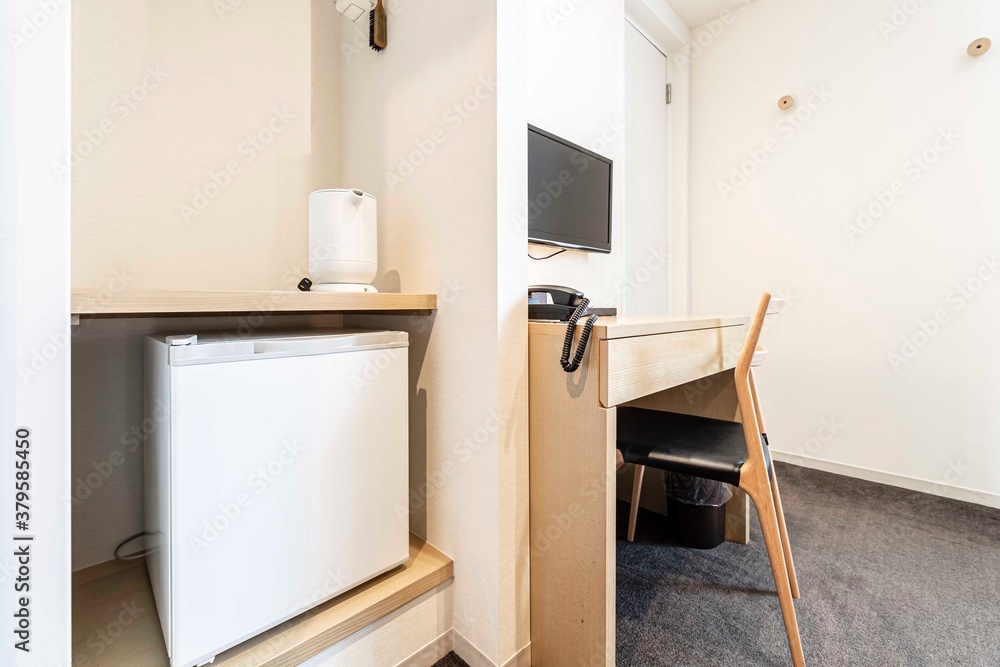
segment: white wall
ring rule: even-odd
[[[1000,103],[1000,52],[972,59],[964,51],[973,38],[1000,35],[1000,5],[990,0],[942,3],[889,0],[849,3],[826,0],[761,0],[737,14],[716,33],[697,32],[693,66],[693,304],[695,312],[749,312],[761,290],[783,291],[790,305],[763,336],[772,353],[759,379],[774,448],[808,464],[1000,506],[1000,386],[995,381],[1000,368],[994,332],[1000,325],[1000,281],[992,264],[1000,252],[999,140],[995,110]],[[785,94],[796,96],[796,108],[782,113],[775,104]],[[873,210],[871,223],[858,218],[862,209]]]
[[[497,238],[498,276],[497,287],[499,406],[501,429],[498,435],[499,461],[499,664],[520,667],[530,666],[530,536],[528,442],[527,305],[524,291],[527,280],[523,253],[526,245],[527,173],[527,3],[497,2],[497,68],[500,93],[497,102]]]
[[[0,664],[16,667],[68,665],[70,656],[70,511],[64,501],[69,481],[69,185],[52,179],[47,167],[51,159],[64,154],[69,143],[69,58],[70,14],[64,3],[47,4],[44,12],[36,2],[21,0],[0,5],[0,31],[3,35],[3,54],[0,58],[0,311],[0,426],[5,444],[0,462],[0,498],[10,513],[0,553],[0,615],[7,620],[4,640],[0,645]],[[15,436],[20,428],[29,429],[30,506],[27,530],[15,531],[15,463],[23,460],[16,457]],[[14,619],[22,597],[29,597],[30,639],[26,652],[15,648]],[[14,547],[27,546],[30,553],[30,582],[30,591],[15,588],[14,578],[22,575]],[[32,542],[13,542],[13,535],[34,537]]]
[[[611,254],[568,252],[543,262],[526,259],[529,284],[562,284],[582,290],[595,307],[619,306],[621,299],[620,281],[623,273],[621,197],[623,182],[620,162],[624,132],[622,108],[623,76],[623,5],[621,0],[577,3],[560,0],[534,0],[528,6],[527,59],[528,122],[596,152],[615,161],[613,233]],[[553,248],[532,245],[529,249],[534,256],[546,256]]]
[[[343,185],[372,191],[379,203],[379,274],[374,283],[382,291],[437,292],[439,309],[433,318],[345,316],[345,325],[406,328],[421,353],[411,355],[411,528],[455,560],[453,592],[455,647],[472,664],[504,664],[528,642],[526,459],[526,309],[523,301],[525,230],[510,223],[512,207],[526,201],[514,188],[526,181],[525,132],[512,139],[506,126],[527,122],[517,106],[517,63],[498,58],[499,34],[516,33],[516,16],[493,0],[477,0],[459,3],[387,3],[389,46],[379,54],[367,48],[367,22],[343,25]],[[504,75],[504,85],[497,89],[497,75]]]
[[[74,287],[105,288],[119,276],[133,289],[294,289],[306,269],[308,192],[339,183],[340,17],[332,0],[237,0],[156,2],[147,0],[73,0],[72,162],[73,210],[72,274]],[[66,158],[50,160],[52,178],[65,178]]]
[[[80,0],[73,3],[72,145],[77,149],[101,139],[72,170],[73,286],[99,288],[108,301],[124,289],[291,289],[307,271],[307,196],[311,190],[340,184],[340,16],[330,0],[261,3],[257,4],[181,2],[168,7],[143,0],[123,0],[113,3]],[[73,505],[73,568],[77,570],[110,560],[116,544],[142,529],[142,449],[133,432],[142,425],[142,336],[156,332],[294,326],[312,322],[324,326],[340,325],[340,317],[300,318],[279,317],[260,322],[254,316],[234,318],[86,320],[72,330],[73,364],[72,489],[63,499]],[[230,159],[238,159],[242,170],[189,225],[179,221],[178,205]],[[296,116],[253,160],[238,149],[248,133],[264,126],[276,107]],[[52,171],[66,156],[47,156],[48,179],[57,184],[68,184]],[[162,80],[147,75],[148,70],[162,73]]]
[[[612,247],[611,254],[568,252],[543,261],[526,260],[529,284],[562,284],[582,290],[595,307],[617,307],[620,313],[651,314],[638,298],[630,298],[643,291],[669,295],[657,313],[686,314],[688,307],[688,202],[688,62],[676,57],[689,38],[688,30],[665,0],[621,0],[610,2],[567,2],[560,0],[543,0],[528,4],[527,60],[528,84],[528,122],[610,158],[615,162]],[[637,221],[628,219],[623,201],[628,186],[628,132],[624,73],[630,65],[626,60],[624,38],[625,14],[664,52],[670,54],[668,80],[674,84],[674,103],[667,109],[669,170],[664,184],[668,196],[667,243],[635,250],[651,236]],[[545,257],[555,249],[533,244],[528,248],[533,256]]]

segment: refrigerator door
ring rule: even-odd
[[[171,438],[170,473],[171,515],[172,665],[182,667],[202,663],[226,649],[407,560],[408,554],[408,416],[407,347],[354,345],[352,350],[323,350],[322,338],[296,342],[275,337],[253,340],[254,350],[234,349],[225,363],[198,356],[175,360],[170,348]],[[199,335],[199,347],[212,342]]]

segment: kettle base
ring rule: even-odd
[[[316,292],[341,292],[364,293],[378,293],[377,289],[370,285],[364,284],[334,283],[314,283],[309,291]]]

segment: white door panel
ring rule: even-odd
[[[667,261],[668,246],[667,151],[668,132],[666,95],[667,77],[667,58],[633,26],[625,22],[625,110],[623,252],[624,312],[630,315],[661,315],[666,314],[669,283]]]

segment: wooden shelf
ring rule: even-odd
[[[213,667],[294,667],[453,577],[453,561],[417,536],[410,534],[410,558],[406,564],[223,653],[216,658]],[[140,561],[134,564],[105,563],[73,574],[73,661],[93,667],[170,667],[145,564]]]
[[[281,291],[174,291],[140,290],[108,291],[93,289],[73,289],[71,297],[71,314],[87,317],[147,317],[166,316],[251,313],[366,313],[425,314],[437,309],[437,299],[435,294],[362,293]]]

